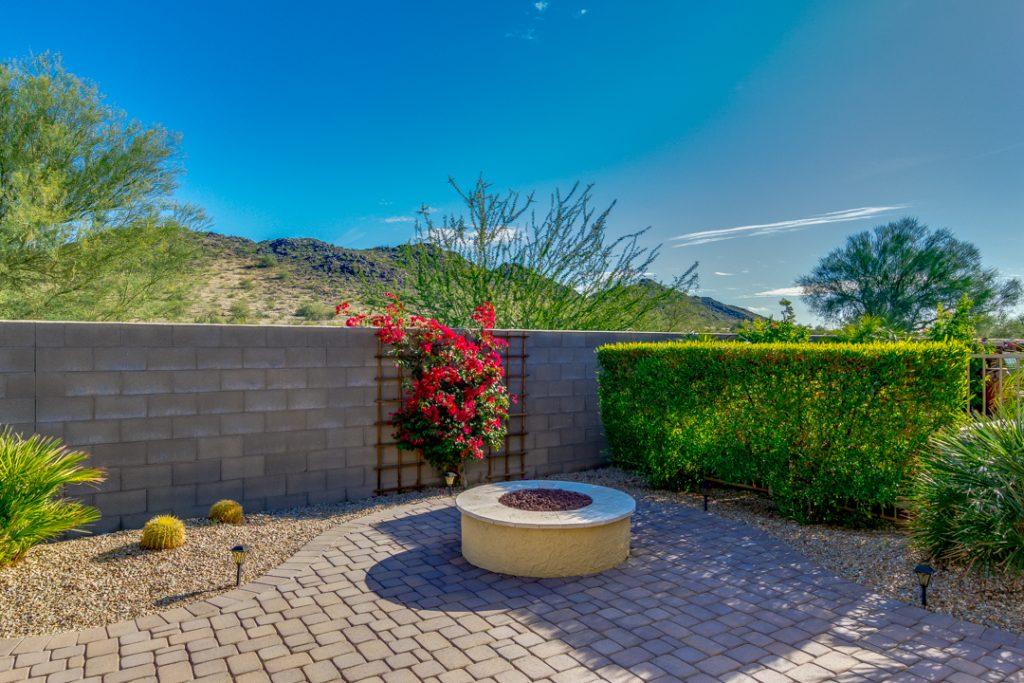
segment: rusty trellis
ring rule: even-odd
[[[393,436],[391,415],[402,403],[402,370],[384,352],[383,345],[378,342],[376,379],[377,385],[376,406],[377,493],[382,494],[416,490],[436,481],[436,477],[419,452],[404,451],[398,448]],[[526,332],[496,332],[495,336],[506,340],[509,344],[502,353],[505,386],[518,397],[518,404],[510,408],[504,448],[486,453],[487,482],[525,477],[526,439],[526,383],[527,373]]]

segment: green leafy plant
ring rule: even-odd
[[[334,317],[335,313],[334,309],[328,305],[317,302],[305,302],[298,307],[295,314],[297,316],[312,321],[318,321],[330,319]]]
[[[941,561],[970,564],[1016,572],[1024,571],[1024,400],[1019,379],[1007,387],[1007,394],[990,417],[977,417],[967,428],[946,430],[935,437],[930,449],[923,454],[912,500],[913,511],[912,536],[915,545]]]
[[[243,324],[248,322],[254,314],[248,304],[244,301],[239,300],[232,303],[228,312],[228,322],[235,324]]]
[[[272,268],[278,265],[277,259],[273,254],[265,253],[258,257],[255,263],[255,267],[260,268]]]
[[[781,513],[802,521],[828,520],[846,523],[861,523],[875,506],[891,506],[908,493],[916,458],[934,432],[965,418],[968,351],[961,345],[933,343],[820,344],[816,343],[739,344],[728,342],[670,342],[650,344],[632,343],[603,346],[598,349],[600,410],[614,463],[640,471],[659,487],[695,486],[704,475],[735,483],[756,483],[768,488]]]
[[[101,470],[82,467],[88,455],[66,449],[59,439],[37,435],[24,438],[5,427],[0,433],[0,567],[18,561],[35,545],[66,532],[76,530],[100,518],[96,509],[61,496],[63,487],[74,484],[91,484],[103,481],[104,475]]]
[[[185,528],[183,522],[176,517],[169,515],[160,515],[149,520],[143,528],[140,540],[140,547],[152,550],[159,550],[172,549],[183,545],[185,541]]]

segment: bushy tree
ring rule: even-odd
[[[762,318],[742,323],[737,332],[737,340],[752,343],[795,342],[804,342],[809,340],[811,331],[808,327],[798,324],[792,302],[786,299],[780,299],[779,304],[782,308],[781,320],[775,320],[773,316],[766,319]]]
[[[935,320],[934,313],[940,305],[951,310],[966,295],[973,301],[973,313],[991,313],[1015,305],[1022,296],[1021,282],[1014,279],[1000,281],[997,271],[982,267],[980,252],[973,244],[958,240],[947,229],[933,230],[913,218],[905,218],[851,236],[845,245],[826,255],[810,274],[799,279],[809,306],[825,319],[846,323],[866,315],[880,318],[892,326],[907,330],[921,330]]]
[[[608,217],[615,203],[600,211],[594,208],[590,186],[574,185],[568,192],[554,191],[543,214],[534,212],[535,197],[512,191],[499,195],[481,177],[468,192],[449,179],[466,209],[462,215],[446,216],[436,223],[427,207],[420,211],[414,240],[399,250],[396,258],[407,279],[381,287],[367,276],[361,299],[372,305],[382,305],[386,288],[401,290],[410,310],[455,326],[471,326],[474,308],[482,301],[491,301],[498,312],[497,327],[540,329],[636,329],[649,312],[696,283],[696,262],[664,288],[644,286],[660,248],[640,246],[646,229],[616,238],[607,237]]]
[[[190,279],[186,276],[196,253],[189,229],[203,221],[200,211],[170,201],[178,171],[175,139],[160,127],[144,127],[104,102],[96,87],[65,71],[58,58],[44,56],[0,63],[0,318],[119,319],[173,317],[181,311]]]

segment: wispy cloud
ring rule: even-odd
[[[714,271],[713,275],[720,276],[730,276],[735,275],[732,273],[718,271]]]
[[[755,293],[751,296],[758,297],[775,297],[779,296],[784,297],[796,297],[803,296],[805,293],[804,288],[797,286],[792,286],[773,289]]]
[[[410,223],[415,222],[415,218],[408,216],[390,216],[383,219],[384,223],[392,224],[397,223]]]
[[[671,241],[678,241],[673,246],[677,248],[748,237],[770,235],[807,229],[813,226],[854,221],[867,219],[905,208],[909,205],[864,207],[829,212],[806,218],[794,219],[775,222],[713,229],[687,233],[671,238]]]
[[[545,1],[539,1],[534,3],[534,8],[539,12],[544,12],[548,7],[549,3]]]

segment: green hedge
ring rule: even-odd
[[[656,486],[693,486],[704,475],[736,483],[755,482],[767,486],[782,513],[802,521],[832,520],[848,522],[878,506],[890,506],[907,493],[915,459],[935,431],[963,419],[966,405],[968,350],[960,345],[933,343],[816,344],[812,343],[747,344],[731,342],[618,343],[598,348],[600,408],[614,463],[644,473]]]

